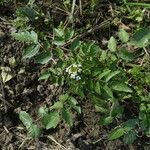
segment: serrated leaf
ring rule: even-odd
[[[108,125],[112,123],[113,121],[113,117],[110,116],[100,119],[100,124],[103,125]]]
[[[150,37],[150,29],[146,28],[141,28],[143,29],[140,29],[136,32],[135,33],[132,37],[130,43],[131,45],[135,45],[137,47],[141,48],[147,46],[150,42],[149,43]]]
[[[11,34],[16,40],[24,42],[32,42],[36,44],[38,43],[38,38],[37,34],[33,31],[29,32],[30,31],[21,31],[23,32],[13,33]]]
[[[124,43],[128,42],[129,38],[129,34],[123,29],[120,29],[119,34],[119,36],[120,40]]]
[[[111,88],[114,90],[122,92],[127,92],[132,93],[132,91],[125,83],[115,82],[116,83],[112,83]]]
[[[134,60],[135,57],[133,53],[128,52],[126,49],[122,48],[120,50],[119,48],[118,56],[121,58],[126,61],[130,61]]]
[[[59,109],[63,108],[63,103],[60,101],[56,102],[55,101],[54,106],[53,104],[50,108],[51,110],[54,109]]]
[[[35,59],[36,63],[45,64],[47,64],[52,58],[52,53],[48,51],[47,52],[43,52],[37,55]]]
[[[27,129],[31,127],[30,126],[32,125],[33,122],[32,119],[29,114],[24,111],[20,111],[19,116],[20,119],[24,125]]]
[[[126,135],[125,133],[123,140],[125,144],[132,144],[137,138],[137,133],[133,130],[129,131]]]
[[[42,133],[40,128],[35,124],[32,124],[28,130],[28,132],[32,138],[36,139],[40,137],[41,133]]]
[[[114,129],[108,136],[109,141],[110,140],[114,140],[117,139],[125,134],[125,132],[123,128],[116,128],[118,129]]]
[[[117,47],[117,43],[115,38],[113,37],[112,36],[108,42],[108,49],[113,52],[115,52]]]
[[[120,73],[120,71],[115,71],[110,73],[109,73],[106,78],[105,81],[107,82]]]
[[[62,110],[62,117],[69,126],[72,126],[73,124],[72,115],[70,111],[68,109],[64,108]]]
[[[46,129],[57,128],[55,127],[59,124],[60,120],[59,113],[54,111],[51,112],[47,114],[43,117],[43,123]]]
[[[40,46],[37,44],[33,44],[29,46],[24,50],[23,57],[24,58],[30,58],[34,56],[38,53]]]
[[[38,111],[38,114],[40,118],[42,118],[46,115],[48,114],[48,108],[46,106],[45,104],[45,106],[41,106]]]

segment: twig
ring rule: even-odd
[[[110,20],[112,19],[109,19],[103,22],[99,25],[97,25],[86,32],[76,37],[78,39],[80,39],[84,37],[93,32],[94,32],[107,25],[110,24]]]
[[[95,144],[104,139],[106,139],[107,135],[103,135],[102,137],[97,140],[91,143]]]
[[[54,142],[59,146],[65,150],[67,150],[67,148],[62,145],[55,140],[52,136],[48,136],[48,138]]]
[[[0,97],[0,100],[5,104],[3,105],[8,105],[10,107],[14,107],[11,103],[7,102],[4,98]]]
[[[24,149],[24,146],[28,140],[31,140],[27,143],[28,147],[32,142],[33,141],[31,137],[27,137],[27,139],[26,137],[20,145],[19,144],[19,149],[22,149],[20,150]]]
[[[93,31],[93,33],[103,27],[107,25],[108,24],[110,24],[111,19],[109,19],[103,22],[99,25],[96,26],[92,28],[86,32],[75,37],[60,47],[66,47],[67,46],[75,40],[78,39],[80,39],[88,35],[89,33],[90,35]]]
[[[75,7],[76,1],[77,0],[73,0],[72,4],[71,17],[73,17]]]
[[[80,15],[82,15],[82,0],[79,0],[79,5],[80,11]]]
[[[145,52],[149,57],[149,54],[145,47],[143,48]]]

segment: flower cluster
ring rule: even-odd
[[[69,74],[72,79],[80,80],[81,78],[78,74],[82,71],[81,67],[83,67],[79,64],[74,64],[70,65],[70,66],[66,68],[66,72]]]

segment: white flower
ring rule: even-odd
[[[80,64],[78,64],[78,67],[82,67],[82,65]]]
[[[80,76],[76,76],[76,79],[77,81],[81,79],[81,77]]]
[[[71,66],[76,68],[79,67],[75,64],[74,64]]]
[[[82,70],[83,69],[78,69],[79,74]]]
[[[66,72],[69,74],[72,79],[80,80],[81,78],[82,77],[78,76],[78,72],[79,73],[82,71],[81,66],[82,68],[81,64],[74,64],[70,65],[70,66],[66,68]]]
[[[77,78],[76,77],[76,74],[71,74],[70,78],[71,77],[73,79]]]
[[[66,68],[66,72],[69,72],[69,69],[72,67],[70,66]]]

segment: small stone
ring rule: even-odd
[[[43,85],[38,85],[37,87],[37,91],[41,93],[45,90],[44,89]]]

